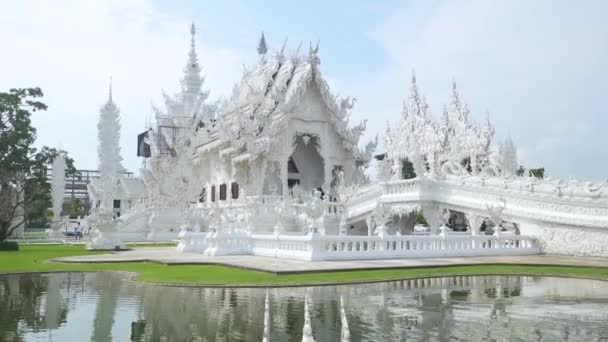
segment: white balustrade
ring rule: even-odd
[[[539,250],[538,242],[535,238],[519,235],[489,236],[477,236],[449,235],[444,237],[439,235],[427,236],[408,235],[404,236],[344,236],[311,234],[307,235],[241,234],[227,234],[216,237],[212,234],[202,233],[184,233],[179,246],[181,251],[197,252],[214,251],[213,255],[246,254],[283,258],[315,261],[326,260],[392,259],[399,258],[432,257],[482,256],[499,255],[524,255],[537,254]]]

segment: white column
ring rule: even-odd
[[[468,222],[471,235],[479,235],[480,231],[481,224],[483,223],[484,217],[476,214],[471,213],[467,213],[466,215],[465,213]]]
[[[449,217],[446,216],[444,212],[445,209],[439,207],[435,205],[426,205],[422,207],[423,214],[426,220],[429,225],[432,235],[436,235],[439,231],[439,229],[442,225],[446,224]]]
[[[374,227],[373,226],[374,220],[373,215],[371,215],[367,217],[365,221],[367,226],[368,234],[368,236],[372,236],[373,235],[373,231]]]
[[[329,158],[323,157],[324,163],[324,177],[323,190],[328,193],[330,192],[333,165],[333,161]]]
[[[282,180],[282,195],[285,196],[289,195],[288,180],[288,164],[289,158],[284,156],[283,156],[279,158],[280,168],[280,176]]]
[[[392,169],[393,173],[392,179],[394,180],[398,180],[401,179],[402,175],[403,161],[400,159],[398,159],[393,161]]]

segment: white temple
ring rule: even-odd
[[[226,101],[210,103],[196,52],[194,25],[190,49],[183,75],[181,92],[173,96],[163,94],[165,102],[162,108],[154,107],[155,121],[140,140],[140,153],[144,158],[143,179],[146,194],[140,197],[141,206],[135,206],[123,214],[113,230],[123,236],[138,239],[179,238],[178,250],[186,252],[200,252],[207,255],[250,254],[309,260],[332,260],[548,253],[608,256],[608,185],[574,180],[545,179],[517,176],[517,152],[510,138],[497,146],[493,145],[494,128],[487,118],[483,125],[474,122],[454,83],[449,103],[440,115],[433,115],[413,77],[409,93],[399,122],[386,130],[384,138],[385,157],[378,163],[378,176],[371,182],[366,172],[379,141],[359,142],[366,124],[350,125],[349,118],[355,99],[335,97],[321,73],[318,44],[304,53],[299,50],[288,52],[284,44],[278,52],[270,53],[264,35],[258,45],[258,61],[244,70],[243,76]],[[413,179],[402,179],[407,165],[412,165]],[[425,218],[428,226],[415,225],[419,213]]]

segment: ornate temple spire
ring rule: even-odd
[[[184,69],[184,77],[182,83],[183,92],[189,94],[198,94],[200,91],[204,80],[201,76],[201,69],[199,64],[197,55],[196,50],[195,38],[196,30],[193,22],[190,29],[191,37],[190,48],[186,65]]]
[[[320,64],[320,60],[318,56],[319,46],[320,41],[318,40],[315,47],[313,49],[311,41],[309,47],[309,52],[308,61],[313,68],[313,70],[316,70],[318,65]]]
[[[107,102],[101,107],[97,126],[98,132],[98,145],[97,149],[98,155],[98,167],[100,175],[102,190],[105,194],[103,208],[111,210],[111,198],[107,196],[112,193],[115,182],[120,173],[125,171],[122,162],[120,143],[120,133],[121,129],[120,118],[120,110],[113,101],[112,86],[111,81],[110,84]]]
[[[415,71],[416,70],[412,69],[412,73],[408,98],[404,102],[402,116],[403,114],[403,119],[407,120],[408,117],[413,116],[420,116],[425,109],[424,107],[425,105],[423,101],[420,97],[416,79]]]
[[[454,122],[460,121],[464,126],[469,125],[469,110],[466,104],[462,102],[457,86],[456,82],[454,79],[452,82],[452,89],[450,102],[448,108],[450,119]]]
[[[261,56],[266,54],[268,49],[264,34],[264,32],[262,32],[261,35],[258,45],[257,50],[258,54]]]
[[[410,98],[412,99],[416,99],[417,102],[419,98],[419,93],[417,83],[415,71],[415,69],[412,69],[411,83],[410,86]]]

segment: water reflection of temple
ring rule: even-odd
[[[339,341],[342,328],[340,298],[344,300],[345,317],[348,322],[351,341],[371,340],[380,341],[409,340],[507,340],[518,339],[527,340],[548,339],[593,340],[608,334],[602,323],[608,318],[606,311],[608,282],[556,278],[504,276],[491,277],[457,276],[438,278],[417,279],[375,284],[302,288],[278,288],[268,290],[269,306],[269,334],[274,341],[301,341],[304,321],[304,297],[309,294],[311,329],[317,341]],[[148,286],[124,281],[123,277],[114,273],[84,274],[83,273],[0,277],[0,340],[22,340],[31,335],[57,340],[78,336],[78,340],[111,341],[262,341],[266,289],[246,289],[192,288]]]

